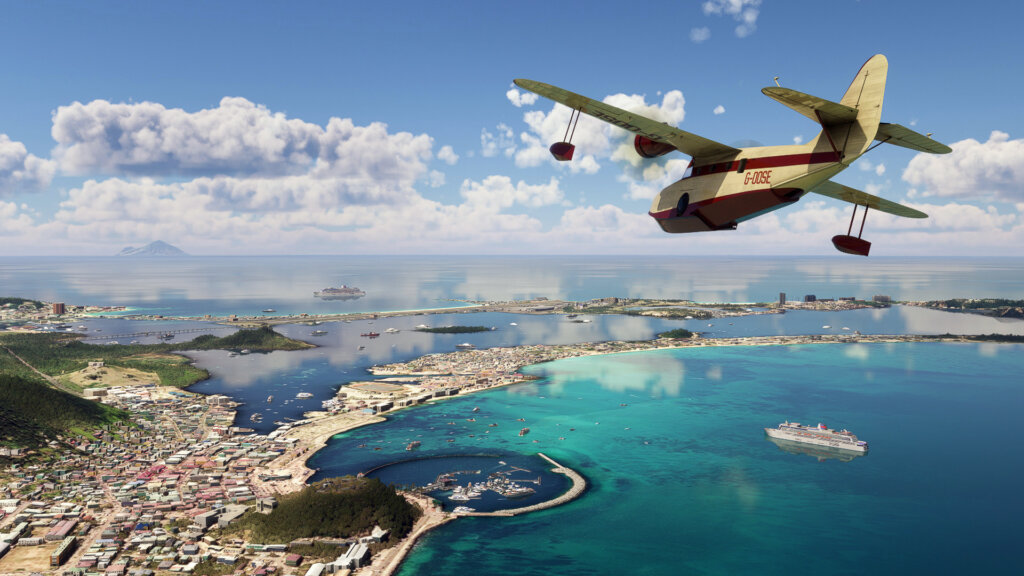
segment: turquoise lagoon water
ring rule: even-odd
[[[562,507],[511,519],[460,519],[433,532],[418,544],[400,571],[401,575],[490,573],[495,574],[784,574],[812,572],[830,574],[949,573],[1022,573],[1024,561],[1017,551],[1017,523],[1024,511],[1018,488],[1024,469],[1024,453],[1019,449],[1024,403],[1020,345],[926,343],[686,349],[569,359],[529,368],[544,379],[396,414],[388,422],[338,437],[311,461],[324,475],[354,470],[373,460],[401,459],[412,428],[419,429],[424,448],[444,453],[448,430],[410,425],[468,414],[475,405],[490,419],[512,425],[522,416],[532,431],[523,439],[509,432],[471,445],[526,456],[540,450],[585,474],[592,484],[582,498]],[[870,454],[847,461],[784,451],[766,439],[762,429],[787,419],[849,428],[870,443]],[[371,439],[385,447],[380,451],[359,451],[354,445]]]

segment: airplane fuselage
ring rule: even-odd
[[[745,148],[736,155],[711,159],[694,158],[685,177],[661,191],[654,199],[649,213],[665,232],[679,233],[734,229],[739,223],[791,204],[799,200],[807,191],[845,169],[856,158],[844,158],[819,137],[810,143],[797,145]]]

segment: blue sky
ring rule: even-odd
[[[567,110],[511,90],[513,77],[531,78],[663,115],[689,131],[729,144],[751,139],[767,145],[809,140],[817,133],[816,125],[758,93],[778,75],[783,86],[838,100],[861,64],[876,52],[887,55],[890,66],[882,119],[911,126],[953,146],[955,153],[938,158],[882,145],[835,180],[919,208],[933,216],[920,223],[873,214],[865,232],[875,255],[1024,255],[1024,116],[1018,111],[1021,79],[1013,71],[1024,44],[1017,29],[1024,9],[1007,3],[716,0],[696,2],[357,3],[353,2],[8,2],[0,6],[0,87],[0,254],[114,254],[123,247],[163,239],[195,254],[549,253],[558,254],[834,254],[828,238],[845,230],[850,208],[835,201],[806,197],[797,205],[743,224],[736,232],[666,235],[647,215],[651,196],[675,178],[689,159],[679,153],[644,165],[622,153],[625,137],[594,119],[581,120],[576,162],[556,166],[543,151]]]

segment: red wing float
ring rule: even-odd
[[[838,103],[786,88],[768,87],[761,92],[821,125],[821,132],[805,145],[735,148],[684,131],[668,125],[544,83],[521,79],[513,81],[520,87],[573,108],[576,123],[581,112],[635,133],[634,148],[643,158],[655,158],[676,150],[693,157],[684,178],[661,191],[655,198],[649,213],[666,232],[675,233],[733,230],[742,222],[794,203],[809,191],[854,204],[854,211],[847,234],[833,237],[833,245],[842,252],[867,256],[872,245],[861,237],[869,208],[908,218],[927,218],[919,211],[836,183],[829,180],[875,146],[885,142],[922,152],[941,154],[952,152],[949,147],[900,125],[880,122],[888,64],[884,55],[875,55],[864,64]],[[552,144],[551,151],[557,160],[571,161],[574,150],[568,126],[565,141]],[[858,205],[866,207],[858,235],[851,236]]]

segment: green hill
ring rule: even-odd
[[[38,379],[0,371],[0,445],[37,448],[58,435],[76,433],[127,418],[126,412],[54,389]]]
[[[228,531],[248,531],[248,541],[260,543],[286,543],[299,538],[320,537],[345,538],[368,534],[376,524],[391,532],[391,541],[397,541],[408,533],[421,512],[393,489],[376,479],[347,476],[319,481],[296,493],[281,497],[279,505],[268,515],[252,512]]]

